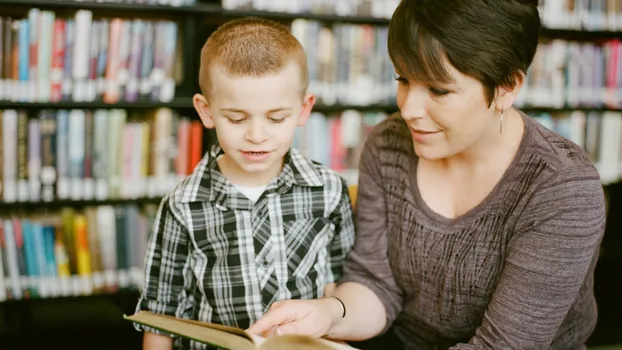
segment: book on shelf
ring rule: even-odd
[[[582,42],[554,39],[552,40],[542,40],[536,53],[516,104],[528,106],[562,108],[567,107],[622,108],[622,50],[619,39],[607,40],[595,42]]]
[[[340,342],[323,339],[317,339],[306,336],[294,335],[273,336],[267,339],[256,335],[249,334],[242,329],[199,321],[178,318],[145,311],[141,311],[131,316],[124,315],[124,319],[171,334],[183,337],[201,343],[219,347],[224,349],[239,350],[283,350],[287,349],[308,350],[336,350],[355,349],[344,342]]]
[[[148,240],[157,210],[157,205],[147,204],[141,208],[136,205],[102,206],[90,207],[79,210],[65,208],[55,212],[30,213],[24,217],[0,215],[0,301],[89,295],[115,292],[122,289],[138,290],[142,287],[143,273],[142,266]]]
[[[222,0],[222,7],[226,10],[251,10],[292,13],[292,14],[305,13],[330,15],[356,17],[390,18],[399,3],[399,0],[363,0],[337,1],[315,0],[267,0],[262,1],[252,0]]]
[[[561,0],[547,0],[545,1],[540,1],[539,9],[542,20],[544,26],[549,28],[570,29],[593,31],[617,31],[622,30],[622,8],[618,0],[573,0],[569,1]]]
[[[604,185],[619,181],[622,176],[622,112],[607,111],[603,112],[586,112],[577,110],[571,112],[531,113],[530,116],[548,128],[578,145],[584,149],[598,171]]]
[[[307,55],[309,71],[309,91],[317,96],[318,103],[329,106],[337,104],[362,106],[376,104],[393,104],[395,100],[395,95],[397,83],[393,77],[394,71],[392,63],[388,55],[386,44],[388,29],[386,25],[369,25],[337,23],[330,25],[318,21],[297,18],[292,21],[291,29],[292,33],[301,43]]]
[[[0,15],[0,100],[19,102],[56,102],[65,101],[90,102],[102,100],[107,103],[126,101],[132,102],[142,99],[166,103],[174,98],[176,86],[181,78],[181,53],[177,22],[162,20],[109,18],[95,18],[90,10],[77,10],[73,16],[63,16],[52,11],[31,8],[25,18],[5,17]]]
[[[52,202],[58,200],[89,200],[130,199],[163,196],[192,171],[203,155],[203,126],[199,120],[183,116],[168,107],[139,112],[129,112],[123,109],[69,110],[56,110],[46,109],[30,114],[22,110],[0,110],[0,140],[2,157],[0,163],[0,202]]]

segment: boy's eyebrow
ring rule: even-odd
[[[270,114],[285,111],[290,111],[293,109],[289,107],[278,107],[280,108],[275,108],[267,111],[267,114]],[[246,114],[250,114],[249,112],[242,109],[230,108],[221,108],[221,111],[226,111],[230,112]]]

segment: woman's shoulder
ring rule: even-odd
[[[528,140],[523,151],[532,162],[537,162],[546,167],[548,172],[555,177],[571,178],[589,180],[596,180],[600,181],[600,177],[596,168],[586,152],[581,146],[553,131],[527,115],[523,114],[525,122],[525,130]]]

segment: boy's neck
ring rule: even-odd
[[[236,185],[248,187],[256,187],[265,186],[278,176],[282,170],[283,164],[283,158],[280,163],[274,164],[274,166],[263,172],[249,173],[240,168],[240,167],[225,154],[218,159],[219,170],[228,181]]]

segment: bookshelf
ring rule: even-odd
[[[41,120],[42,113],[77,110],[94,116],[97,111],[124,110],[127,123],[142,123],[159,111],[177,115],[172,119],[199,122],[192,106],[192,94],[199,91],[197,77],[199,52],[209,33],[218,25],[229,19],[252,16],[272,19],[306,28],[352,30],[363,27],[367,30],[381,31],[389,24],[389,19],[382,16],[322,13],[257,10],[246,7],[242,9],[231,9],[214,2],[199,2],[177,6],[139,4],[135,3],[56,0],[0,0],[0,17],[27,19],[29,11],[34,8],[58,14],[57,18],[72,18],[78,10],[89,10],[92,21],[117,18],[121,20],[168,21],[176,24],[178,45],[174,48],[181,65],[173,69],[175,77],[175,92],[169,99],[159,100],[143,96],[131,101],[120,99],[108,103],[98,94],[94,99],[78,101],[69,97],[56,100],[25,100],[21,98],[0,98],[0,125],[5,110],[23,111],[28,120]],[[356,179],[356,159],[365,136],[376,121],[398,109],[389,93],[380,100],[358,102],[346,96],[339,101],[323,101],[314,108],[314,121],[298,139],[298,146],[346,173],[347,178]],[[0,194],[0,219],[27,216],[33,213],[51,216],[69,207],[79,213],[88,208],[127,209],[140,211],[145,207],[153,208],[160,200],[162,193],[151,196],[141,194],[97,199],[92,196],[78,198],[64,197],[49,201],[27,200],[4,201]],[[567,120],[579,111],[587,119],[596,120],[622,118],[622,103],[597,102],[573,106],[562,103],[555,106],[542,106],[527,104],[522,108],[525,112],[537,114],[549,122],[550,127],[563,131],[568,127]],[[612,41],[622,40],[622,27],[581,29],[576,28],[549,27],[542,30],[542,42],[558,40],[597,45]],[[359,127],[358,141],[339,151],[338,160],[332,159],[331,150],[326,148],[311,152],[309,145],[315,135],[324,134],[344,119]],[[176,175],[180,178],[189,170],[188,160],[181,166],[169,155],[161,155],[163,176]],[[8,300],[0,303],[0,315],[5,311],[6,319],[24,312],[25,305],[39,300]],[[119,293],[130,300],[123,302],[126,312],[131,312],[132,302],[136,295],[135,286],[128,286],[117,290],[111,289],[103,294],[113,298]],[[44,299],[50,302],[78,300],[87,301],[91,298],[102,298],[101,294],[83,295],[79,293],[71,296],[63,295],[48,296]],[[214,142],[213,132],[205,131],[193,141],[204,151]],[[178,149],[182,143],[189,147],[190,141],[180,142],[177,134],[173,135],[177,122],[167,121],[164,133],[170,137]],[[391,89],[391,75],[381,74],[386,92]],[[618,174],[614,172],[607,186],[616,188]],[[153,175],[152,170],[138,175],[138,182]],[[607,257],[620,256],[622,252],[607,250]],[[607,148],[609,144],[592,145],[594,150]],[[29,324],[27,320],[20,327],[27,329]],[[614,154],[607,159],[622,159]],[[169,178],[168,183],[171,187],[175,178]],[[140,160],[142,152],[133,155]],[[84,176],[79,172],[69,177]],[[603,128],[598,122],[594,122],[597,128]],[[157,141],[148,139],[149,145]],[[610,118],[600,118],[607,113]],[[24,146],[15,145],[23,151]],[[152,129],[157,123],[149,124]],[[101,72],[96,78],[102,79]],[[0,64],[0,74],[4,74]],[[188,133],[183,138],[190,138]]]

